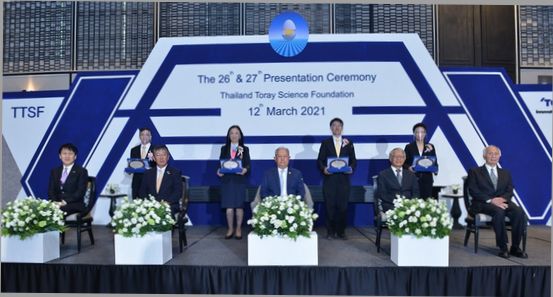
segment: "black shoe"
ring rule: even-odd
[[[527,253],[526,253],[519,248],[514,248],[516,249],[511,248],[510,253],[512,255],[519,258],[528,258],[528,257]]]
[[[229,234],[231,235],[225,235],[225,239],[227,240],[232,238],[233,237],[233,233]]]
[[[499,252],[498,256],[503,258],[508,259],[510,257],[508,252],[507,250],[503,250]]]
[[[242,239],[242,236],[240,236],[236,235],[235,238],[235,239],[240,240]]]
[[[346,240],[349,238],[344,234],[340,234],[339,233],[338,238],[342,240]]]

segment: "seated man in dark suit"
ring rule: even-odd
[[[417,178],[414,173],[408,170],[404,170],[403,167],[406,157],[404,150],[400,148],[395,148],[390,152],[389,157],[391,167],[381,171],[378,176],[377,195],[380,199],[381,206],[379,206],[383,212],[394,208],[393,201],[396,197],[396,195],[404,196],[406,198],[419,198],[419,187]]]
[[[156,200],[168,202],[171,207],[171,211],[173,216],[179,212],[179,202],[183,194],[183,186],[181,176],[181,171],[168,165],[170,155],[168,149],[165,145],[159,145],[154,148],[153,153],[156,166],[147,170],[144,174],[139,192],[139,198],[148,198],[151,194]]]
[[[468,191],[472,198],[472,202],[470,212],[475,213],[484,213],[492,216],[492,222],[496,237],[496,244],[500,249],[499,257],[509,258],[509,254],[522,258],[526,258],[529,256],[518,247],[527,224],[526,216],[523,210],[511,201],[513,194],[513,186],[510,172],[497,166],[502,153],[498,147],[491,145],[484,149],[483,156],[486,163],[482,166],[471,169],[468,174]],[[509,217],[512,225],[512,242],[509,253],[507,247],[508,240],[505,223],[505,216]]]
[[[260,195],[262,199],[268,196],[277,196],[298,195],[302,197],[302,200],[305,196],[305,188],[302,173],[296,169],[288,167],[290,157],[288,148],[280,147],[275,150],[275,161],[278,168],[272,168],[266,171],[263,178],[260,190]]]
[[[51,170],[49,181],[48,196],[49,200],[57,201],[62,211],[66,212],[66,216],[76,213],[81,213],[85,211],[84,196],[86,191],[88,176],[87,170],[75,163],[78,151],[77,147],[70,143],[62,145],[59,150],[59,157],[62,162],[62,165]]]
[[[130,154],[130,158],[148,159],[149,161],[150,168],[155,166],[155,163],[153,159],[153,146],[151,143],[152,136],[149,128],[140,128],[139,131],[140,144],[132,148]],[[141,183],[143,177],[143,173],[133,173],[132,182],[132,197],[137,199]]]

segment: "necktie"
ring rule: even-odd
[[[287,196],[287,189],[285,179],[285,170],[283,169],[279,169],[280,173],[280,178],[281,192],[281,196]]]
[[[159,191],[163,176],[163,173],[161,169],[158,169],[157,173],[156,186],[156,193],[159,193]]]
[[[68,175],[68,171],[67,168],[64,168],[64,169],[61,176],[60,180],[62,184],[64,184],[66,180]]]
[[[341,141],[340,143],[339,139],[335,139],[335,148],[337,157],[341,156],[340,155],[341,145]]]
[[[141,150],[141,159],[145,159],[147,154],[146,147],[145,145],[142,145]]]
[[[398,182],[401,186],[402,183],[401,169],[400,171],[400,169],[396,169],[396,175]]]
[[[497,183],[498,179],[496,173],[495,175],[495,171],[494,168],[491,168],[490,173],[490,177],[492,181],[493,187],[494,185],[494,190],[497,190]]]
[[[234,159],[236,157],[237,151],[237,147],[232,146],[234,147],[231,148],[231,159]]]

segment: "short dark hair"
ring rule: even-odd
[[[149,128],[145,127],[143,127],[139,129],[139,133],[144,132],[142,131],[146,131],[150,132],[151,135],[152,132]]]
[[[162,144],[163,145],[156,145],[153,149],[154,155],[155,153],[156,152],[160,150],[164,150],[169,154],[170,154],[168,149],[166,145]]]
[[[427,130],[427,129],[426,125],[421,122],[422,123],[417,123],[413,126],[412,130],[414,133],[416,129],[420,127],[422,127],[426,132]]]
[[[337,117],[335,118],[334,118],[330,121],[329,126],[332,126],[333,122],[338,121],[343,127],[343,123],[342,119],[341,119]]]
[[[62,150],[65,149],[66,149],[73,152],[76,156],[78,154],[78,150],[76,146],[74,144],[70,143],[64,143],[66,144],[62,144],[59,149],[59,154],[61,154]]]

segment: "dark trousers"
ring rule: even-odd
[[[132,197],[133,199],[138,198],[148,198],[146,197],[138,197],[139,191],[141,184],[143,176],[143,173],[133,173],[132,182]]]
[[[171,203],[170,206],[171,210],[171,214],[172,218],[176,218],[176,213],[177,215],[180,211],[179,203],[178,202],[176,203]]]
[[[480,212],[492,216],[492,223],[496,236],[496,245],[502,250],[507,250],[508,239],[505,221],[505,217],[509,217],[512,228],[512,242],[511,247],[519,248],[523,233],[527,225],[527,219],[523,210],[515,204],[509,201],[508,208],[504,210],[490,203],[479,203],[477,202],[473,204],[473,210],[476,212]]]
[[[326,213],[326,224],[328,235],[344,235],[347,222],[347,214],[348,202],[350,194],[350,181],[348,175],[338,173],[329,176],[325,176],[323,184],[323,195],[325,203]]]
[[[60,207],[61,210],[65,212],[66,212],[65,217],[75,213],[82,213],[86,210],[85,209],[84,203],[80,202],[70,202],[65,205]]]
[[[432,197],[436,198],[433,194],[433,173],[423,172],[419,173],[416,174],[416,175],[418,179],[420,196],[415,198],[421,198],[426,199],[430,197]]]

